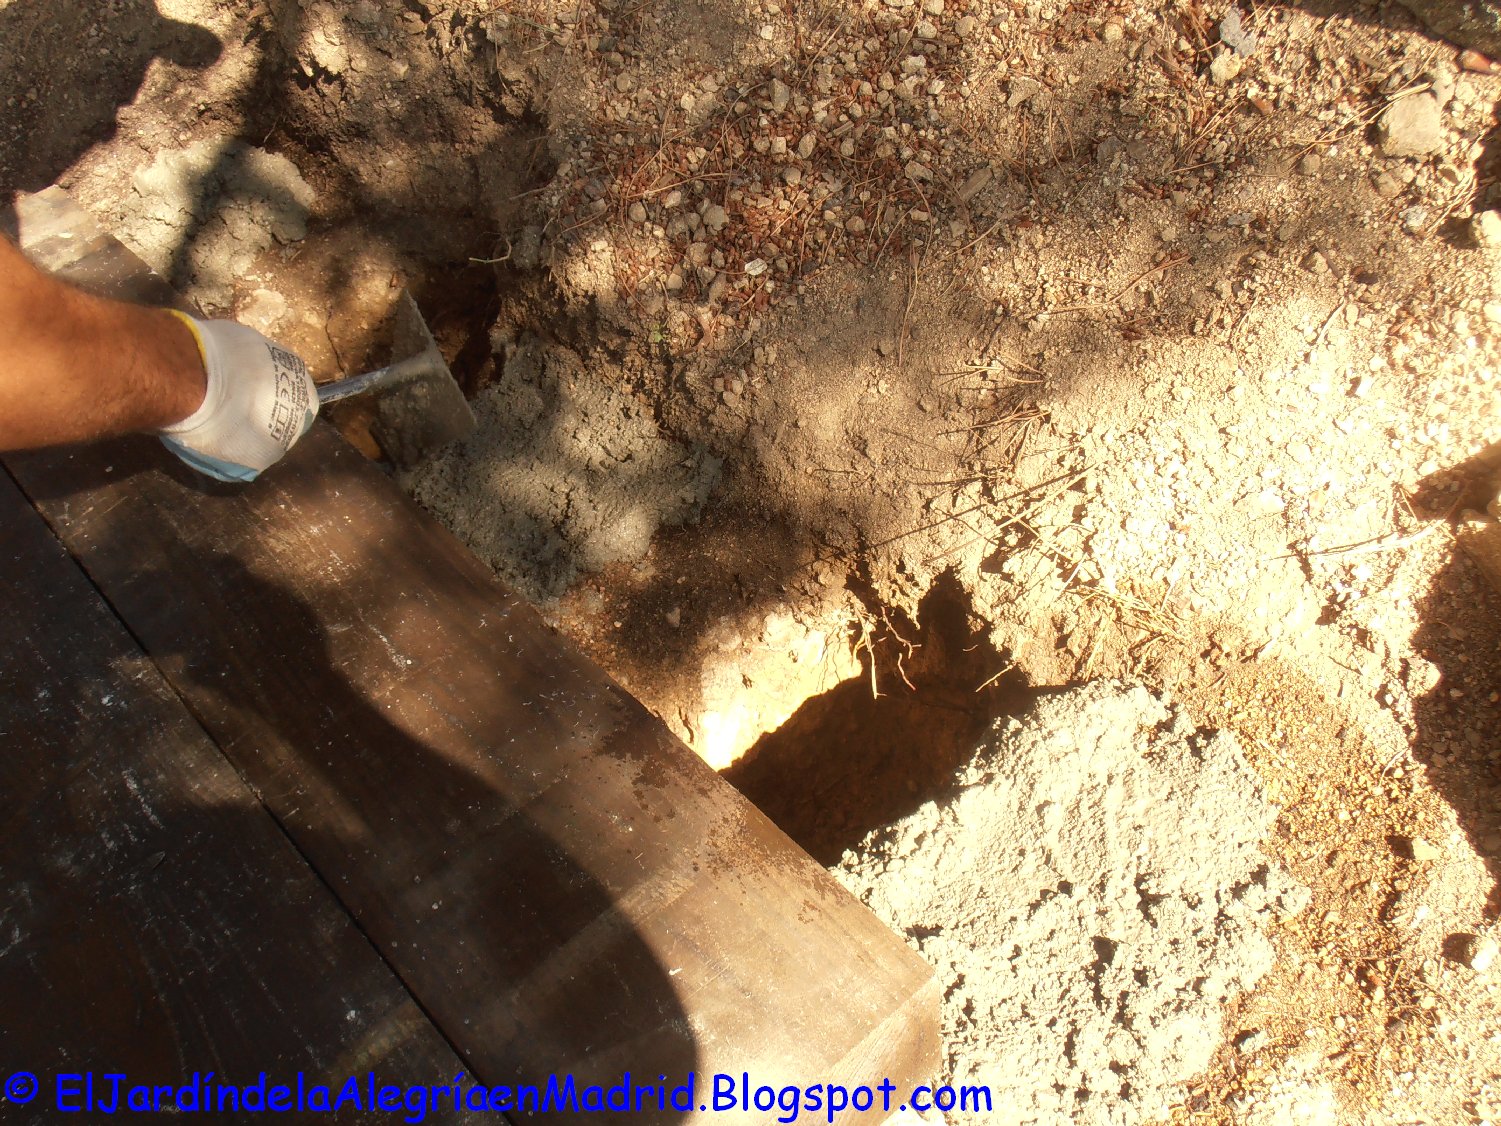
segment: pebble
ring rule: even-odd
[[[771,108],[777,113],[783,112],[788,106],[791,96],[791,89],[779,79],[773,78],[771,82],[770,93]]]
[[[628,73],[621,73],[615,80],[616,89],[621,92],[628,92],[634,87],[634,78]]]
[[[967,15],[960,18],[955,25],[955,33],[962,39],[966,39],[970,37],[978,27],[978,22],[976,18],[972,16]]]
[[[720,205],[712,204],[703,212],[703,223],[713,231],[719,231],[728,223],[727,211]]]
[[[647,218],[647,211],[642,202],[638,201],[632,204],[628,211],[629,218],[634,222],[639,224],[645,222]]]
[[[1297,167],[1300,174],[1307,176],[1316,176],[1322,168],[1323,159],[1318,153],[1310,152],[1303,155],[1300,159]]]
[[[1388,172],[1383,169],[1373,173],[1371,177],[1372,186],[1378,195],[1388,199],[1393,198],[1401,193],[1403,187],[1399,180]]]
[[[1327,275],[1330,271],[1330,267],[1327,259],[1321,251],[1313,250],[1303,260],[1303,267],[1315,275]]]
[[[1014,108],[1023,104],[1037,94],[1041,89],[1041,84],[1036,80],[1029,77],[1021,76],[1011,81],[1007,104],[1009,108]]]
[[[1428,155],[1438,150],[1444,142],[1442,111],[1438,102],[1431,94],[1425,92],[1404,97],[1391,104],[1382,114],[1378,122],[1377,132],[1382,152],[1388,156],[1400,157]]]
[[[790,166],[785,168],[782,174],[783,180],[790,186],[796,186],[800,183],[802,176],[802,172],[800,168],[796,166]]]
[[[867,223],[861,216],[854,216],[847,220],[844,225],[846,231],[856,234],[863,233],[866,229]]]
[[[682,619],[682,612],[680,607],[673,607],[664,615],[664,619],[669,626],[675,629],[680,627]]]
[[[1111,19],[1106,22],[1102,29],[1102,37],[1105,43],[1116,43],[1122,40],[1124,36],[1124,25],[1119,19]]]
[[[1470,233],[1477,246],[1483,249],[1501,249],[1501,211],[1493,210],[1487,210],[1476,213],[1470,220]]]
[[[1243,1032],[1236,1036],[1233,1042],[1236,1049],[1243,1054],[1253,1054],[1263,1049],[1269,1041],[1269,1036],[1262,1030],[1250,1030]]]
[[[1408,843],[1410,853],[1413,861],[1423,863],[1430,863],[1443,859],[1442,851],[1422,837],[1413,837]]]
[[[957,191],[956,195],[961,203],[966,203],[980,191],[987,186],[993,177],[993,172],[989,165],[983,165],[970,174]]]
[[[1461,945],[1460,952],[1462,963],[1478,973],[1485,973],[1495,964],[1497,957],[1501,955],[1501,946],[1493,939],[1468,934]]]
[[[1214,83],[1221,85],[1227,84],[1238,76],[1243,68],[1244,60],[1239,56],[1229,51],[1223,51],[1215,57],[1211,63],[1209,71],[1211,79]]]
[[[809,132],[802,137],[797,146],[796,150],[799,157],[805,160],[810,158],[816,149],[817,139],[815,133]]]
[[[1420,234],[1429,222],[1429,211],[1424,205],[1415,205],[1403,211],[1401,216],[1404,230],[1411,234]]]

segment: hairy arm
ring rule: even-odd
[[[204,400],[207,375],[192,331],[172,313],[91,296],[34,268],[7,239],[0,235],[0,451],[78,442],[174,424],[193,414]]]

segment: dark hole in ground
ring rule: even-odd
[[[965,592],[953,575],[944,575],[919,604],[917,624],[892,613],[871,641],[878,696],[872,697],[869,651],[862,656],[866,674],[807,701],[779,730],[762,737],[744,758],[724,772],[726,777],[820,863],[831,865],[869,831],[905,816],[926,801],[952,791],[955,772],[969,759],[980,737],[996,717],[1026,710],[1033,696],[1019,672],[1003,671],[1008,663],[976,627]]]

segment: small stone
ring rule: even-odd
[[[817,142],[817,138],[814,133],[810,132],[804,135],[799,142],[796,150],[799,157],[805,160],[809,159],[813,154],[816,148]]]
[[[904,170],[907,177],[915,181],[931,181],[934,176],[930,168],[918,161],[914,160],[907,163]]]
[[[1118,19],[1109,19],[1104,25],[1101,32],[1102,38],[1106,43],[1116,43],[1122,40],[1124,36],[1124,24]]]
[[[791,91],[789,87],[779,79],[773,77],[770,88],[770,98],[772,110],[777,113],[783,112],[787,107],[790,101]]]
[[[1489,302],[1484,305],[1482,311],[1485,319],[1489,324],[1501,325],[1501,303],[1495,302]]]
[[[1211,80],[1215,83],[1221,85],[1227,84],[1236,78],[1244,67],[1244,61],[1239,55],[1226,51],[1221,51],[1212,61],[1209,70]]]
[[[925,13],[931,16],[935,16],[942,15],[945,10],[945,0],[923,0],[922,8]]]
[[[1418,204],[1404,210],[1401,215],[1403,227],[1407,233],[1416,235],[1421,233],[1428,224],[1430,216],[1428,209],[1422,205]]]
[[[1327,275],[1330,271],[1330,267],[1327,259],[1321,251],[1313,250],[1303,260],[1303,267],[1310,272],[1318,276]]]
[[[854,216],[845,221],[844,227],[848,233],[856,234],[863,233],[866,229],[867,225],[865,220],[859,216]]]
[[[1007,104],[1009,108],[1015,108],[1023,104],[1036,95],[1041,89],[1041,84],[1035,79],[1024,76],[1020,76],[1011,81]]]
[[[1421,863],[1431,863],[1444,859],[1442,851],[1422,837],[1414,837],[1408,841],[1408,850],[1413,861]]]
[[[954,30],[956,34],[962,39],[967,39],[974,33],[978,26],[977,18],[967,15],[962,17],[956,22]]]
[[[877,343],[876,348],[877,352],[882,356],[890,356],[895,350],[895,346],[888,340],[882,340]]]
[[[1501,67],[1480,52],[1472,49],[1468,49],[1460,53],[1458,61],[1461,68],[1469,72],[1490,75],[1501,73]]]
[[[1248,1055],[1253,1054],[1263,1049],[1267,1045],[1269,1038],[1265,1032],[1260,1030],[1249,1030],[1240,1033],[1234,1039],[1233,1044],[1240,1053]]]
[[[796,186],[800,183],[802,176],[802,172],[800,168],[796,166],[789,166],[783,170],[782,177],[785,182],[790,186]]]
[[[634,79],[629,73],[623,72],[616,77],[615,86],[618,91],[623,92],[628,92],[634,87]]]
[[[1495,964],[1496,960],[1501,954],[1501,947],[1494,939],[1475,935],[1464,935],[1458,945],[1459,960],[1476,973],[1485,973]]]
[[[1477,246],[1483,249],[1501,249],[1501,211],[1492,209],[1479,212],[1472,216],[1470,223],[1470,233]]]
[[[1399,180],[1384,169],[1379,169],[1371,175],[1371,183],[1377,194],[1383,198],[1393,198],[1402,192],[1403,187]]]
[[[1442,146],[1444,139],[1441,109],[1438,102],[1431,94],[1424,92],[1399,99],[1387,107],[1378,121],[1377,134],[1383,154],[1395,157],[1422,156],[1435,152]]]
[[[675,629],[680,627],[682,619],[682,612],[680,607],[673,607],[664,615],[664,619],[669,626]]]
[[[764,259],[756,258],[745,263],[744,271],[748,276],[755,277],[764,273],[769,268],[767,263]]]
[[[989,184],[993,176],[993,172],[989,165],[984,165],[972,172],[958,189],[956,195],[961,203],[966,203]]]
[[[628,211],[629,218],[634,222],[639,224],[645,222],[647,218],[647,210],[641,201],[632,203]]]
[[[703,212],[703,222],[711,231],[718,232],[728,223],[728,216],[726,211],[721,205],[712,204]]]
[[[929,21],[924,20],[918,23],[915,30],[918,38],[926,40],[931,40],[936,38],[938,33],[935,25]]]

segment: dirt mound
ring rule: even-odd
[[[1127,1124],[1165,1115],[1181,1085],[1210,1065],[1226,1004],[1265,975],[1275,959],[1265,928],[1277,915],[1299,911],[1309,896],[1259,851],[1276,815],[1232,735],[1198,729],[1184,713],[1140,687],[1102,680],[1043,700],[1026,719],[1000,721],[961,777],[959,793],[872,834],[844,857],[839,872],[845,883],[928,957],[948,985],[943,1018],[951,1082],[991,1084],[1001,1122]]]
[[[518,590],[539,601],[557,596],[582,572],[596,572],[613,563],[634,561],[645,555],[658,528],[696,518],[718,475],[718,460],[663,438],[645,404],[599,380],[572,351],[525,339],[508,351],[501,378],[474,401],[478,430],[472,440],[451,447],[404,477],[403,484]]]

